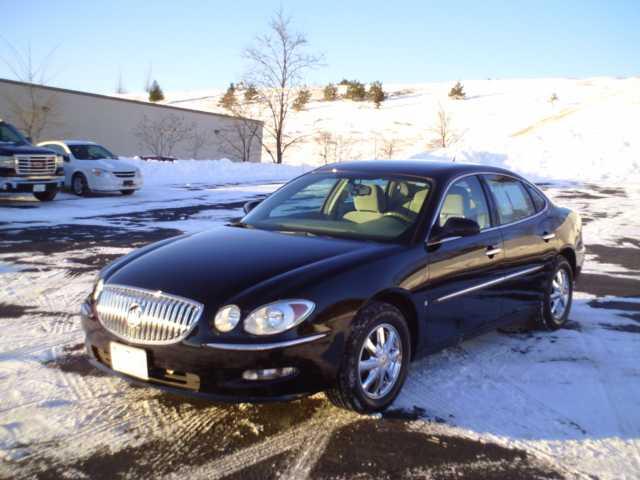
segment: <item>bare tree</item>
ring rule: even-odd
[[[202,130],[194,129],[191,136],[191,144],[190,148],[191,152],[191,159],[198,159],[199,156],[202,149],[211,142],[211,138],[213,137],[213,132]]]
[[[336,140],[331,132],[325,131],[320,131],[314,139],[316,143],[319,147],[321,157],[325,165],[333,161],[335,155],[336,145]]]
[[[148,93],[150,92],[152,85],[153,78],[152,69],[152,64],[150,61],[146,71],[144,83],[144,91]]]
[[[17,80],[24,83],[24,94],[18,97],[10,96],[5,97],[12,115],[12,119],[23,132],[34,141],[39,139],[44,130],[58,123],[56,93],[41,87],[47,84],[51,78],[49,74],[49,63],[56,49],[52,49],[39,63],[34,62],[30,45],[23,53],[3,38],[9,52],[8,56],[0,56],[0,60],[5,64]]]
[[[230,126],[220,131],[219,135],[222,145],[222,152],[233,159],[235,159],[245,162],[251,161],[251,155],[255,148],[260,148],[261,123],[248,117],[249,113],[248,109],[246,105],[238,104],[232,108],[233,119]]]
[[[116,87],[116,93],[119,94],[126,94],[127,92],[123,82],[122,73],[120,69],[119,69],[118,73],[118,77]]]
[[[151,120],[145,115],[134,130],[134,134],[139,140],[141,147],[148,149],[151,153],[157,156],[172,156],[174,149],[178,144],[192,139],[195,128],[195,123],[188,124],[183,116],[179,116],[175,114],[170,114],[155,120]]]
[[[394,138],[383,139],[383,145],[382,143],[381,151],[383,158],[388,159],[392,159],[395,153],[396,153],[398,140]]]
[[[258,92],[258,100],[266,107],[268,119],[265,123],[266,138],[262,146],[275,163],[282,164],[285,151],[297,142],[301,140],[301,136],[288,136],[287,131],[287,120],[291,104],[299,89],[306,71],[321,64],[321,56],[305,53],[308,42],[304,34],[291,32],[291,19],[280,9],[271,20],[269,33],[257,37],[253,46],[244,50],[243,55],[249,64],[249,72],[244,82],[255,85]]]
[[[446,148],[451,146],[461,140],[462,134],[456,131],[453,127],[451,117],[440,103],[437,113],[437,120],[435,126],[430,129],[431,133],[433,134],[433,138],[429,144],[430,147],[435,148]]]

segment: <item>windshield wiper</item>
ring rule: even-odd
[[[285,234],[295,235],[299,235],[311,237],[317,237],[318,235],[307,231],[295,230],[276,230],[277,232]]]
[[[244,228],[251,229],[256,228],[252,225],[248,224],[241,221],[233,221],[229,223],[226,225],[240,228]]]

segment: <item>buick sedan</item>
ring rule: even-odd
[[[501,168],[426,161],[378,161],[331,164],[296,178],[266,198],[247,203],[243,219],[205,232],[176,237],[136,250],[103,269],[81,311],[88,353],[94,365],[125,378],[167,390],[222,401],[259,401],[292,399],[324,390],[334,404],[360,412],[380,411],[391,404],[402,388],[411,361],[470,337],[510,324],[553,331],[564,325],[570,312],[574,282],[584,261],[581,219],[574,211],[555,205],[535,185],[520,176]]]

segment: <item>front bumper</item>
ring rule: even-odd
[[[102,369],[133,382],[149,385],[175,393],[208,398],[215,401],[238,402],[258,402],[287,400],[315,393],[332,386],[337,373],[336,340],[326,334],[316,335],[301,343],[263,344],[254,344],[243,347],[236,344],[191,344],[186,341],[169,345],[143,345],[126,342],[109,333],[93,315],[90,306],[85,303],[81,312],[82,324],[86,334],[86,347],[92,363]],[[111,341],[145,350],[147,359],[149,380],[142,380],[111,370],[110,346]],[[292,367],[298,372],[291,376],[270,380],[247,380],[242,377],[246,370],[283,368]]]
[[[118,192],[122,190],[137,190],[141,188],[143,184],[142,176],[138,176],[127,178],[121,178],[111,174],[110,172],[99,176],[94,175],[90,175],[88,179],[90,190],[97,192]]]
[[[37,185],[45,185],[46,191],[55,190],[64,187],[64,176],[56,176],[54,177],[48,177],[40,179],[36,178],[14,177],[0,177],[0,192],[33,192],[34,186]]]

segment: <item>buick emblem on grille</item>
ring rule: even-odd
[[[129,308],[127,313],[126,320],[128,327],[135,329],[135,328],[139,327],[142,321],[142,317],[143,311],[139,304],[135,303]]]

